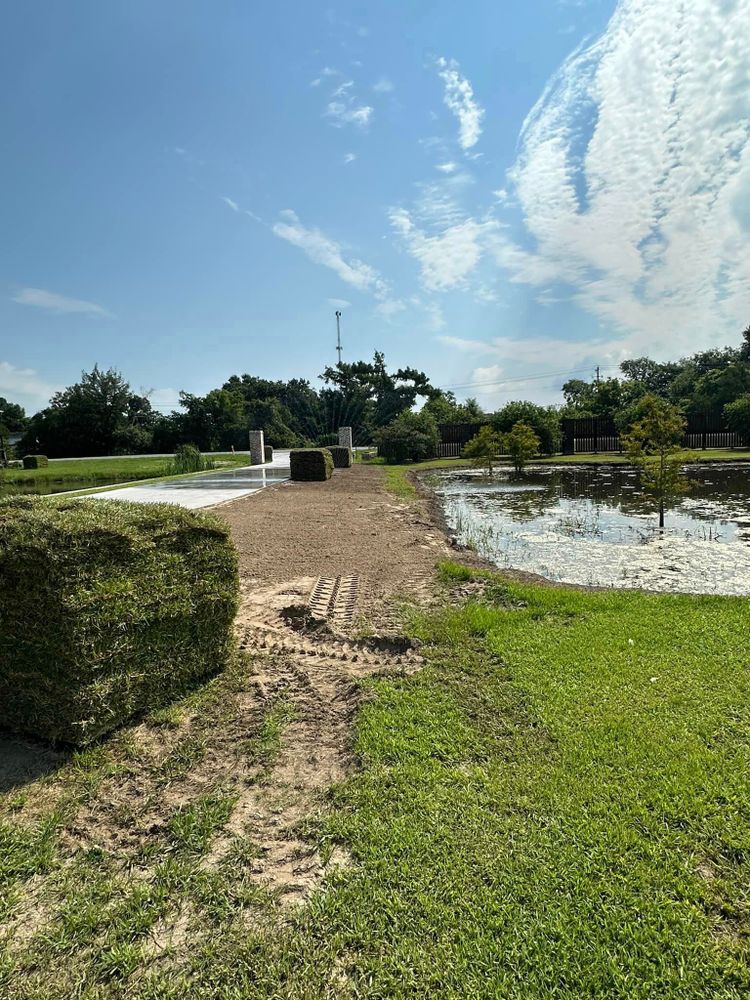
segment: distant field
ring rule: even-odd
[[[170,459],[158,456],[140,457],[123,456],[97,459],[68,459],[51,462],[48,467],[39,469],[12,469],[0,470],[0,495],[13,493],[13,487],[19,487],[18,492],[44,492],[47,486],[50,492],[59,492],[61,488],[77,489],[92,485],[102,485],[151,479],[168,475]],[[249,460],[247,454],[226,454],[210,456],[220,466],[239,466],[247,464]]]

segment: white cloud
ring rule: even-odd
[[[235,212],[239,212],[239,205],[234,200],[227,196],[221,196],[221,200],[229,207]]]
[[[274,234],[302,249],[311,260],[334,271],[340,279],[361,291],[374,294],[377,298],[384,299],[388,298],[388,286],[376,270],[369,265],[355,258],[347,256],[342,246],[315,227],[305,227],[292,209],[281,212],[282,221],[275,223],[272,228]]]
[[[750,97],[750,48],[743,40],[750,36],[750,0],[696,0],[678,5],[671,0],[622,0],[601,39],[575,51],[552,80],[522,127],[519,157],[511,174],[529,240],[525,247],[498,239],[496,257],[516,281],[534,284],[571,286],[575,302],[619,332],[621,347],[662,357],[735,338],[750,316]]]
[[[42,289],[27,287],[18,291],[11,299],[17,303],[38,308],[50,312],[60,314],[79,314],[109,318],[113,318],[112,314],[105,308],[93,302],[68,297]]]
[[[357,159],[357,154],[352,152],[348,152],[344,155],[343,160],[344,164],[349,164]]]
[[[491,219],[479,222],[472,218],[463,219],[448,225],[432,236],[417,226],[408,211],[402,207],[390,210],[390,220],[393,228],[411,254],[421,266],[421,282],[426,289],[434,291],[466,286],[466,280],[478,264],[487,247],[487,238],[497,230],[497,223]]]
[[[376,306],[376,313],[390,320],[395,315],[403,311],[407,308],[406,304],[402,301],[397,299],[385,299]]]
[[[4,396],[13,402],[21,403],[30,413],[46,406],[51,396],[63,387],[48,383],[41,379],[35,370],[18,368],[6,361],[0,361],[0,395]]]
[[[373,91],[380,93],[391,93],[394,89],[394,85],[391,80],[385,77],[381,77],[372,87]]]
[[[336,100],[329,102],[324,113],[334,127],[342,127],[348,124],[364,129],[369,125],[374,109],[370,106],[359,104],[352,99],[346,101]]]
[[[351,303],[347,300],[339,298],[327,298],[328,303],[338,309],[342,309],[342,310],[351,306]]]
[[[467,78],[461,76],[457,62],[440,57],[437,61],[439,75],[444,84],[444,103],[459,121],[459,143],[464,150],[468,150],[476,144],[481,134],[481,127],[484,111],[475,100],[472,87]]]
[[[457,169],[457,163],[450,161],[435,165],[436,169],[441,172],[445,174],[453,174]]]

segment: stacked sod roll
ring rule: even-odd
[[[171,505],[140,505],[111,500],[20,497],[0,503],[0,726],[69,744],[86,744],[141,711],[162,706],[226,664],[233,648],[233,625],[238,599],[237,557],[226,526],[216,519]]]
[[[297,481],[324,481],[330,479],[333,472],[334,464],[330,449],[326,448],[293,449],[290,453],[290,471],[291,479]]]

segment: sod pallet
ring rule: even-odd
[[[324,481],[330,479],[333,472],[334,464],[331,450],[327,448],[319,448],[315,449],[299,449],[290,451],[290,471],[291,479],[297,481]]]
[[[333,458],[334,468],[348,468],[352,466],[353,462],[353,455],[352,450],[345,446],[340,446],[336,445],[328,448]]]
[[[48,461],[48,457],[44,455],[28,455],[23,457],[22,461],[24,469],[37,469],[47,467],[49,463]]]
[[[273,455],[274,451],[273,447],[269,445],[264,445],[264,458],[266,463],[269,463],[273,461]]]
[[[0,503],[0,726],[62,743],[84,745],[142,711],[163,705],[224,666],[233,647],[232,627],[238,600],[237,557],[225,525],[211,517],[170,505],[140,505],[111,500],[20,497]]]

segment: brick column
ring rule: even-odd
[[[252,465],[264,464],[265,460],[264,449],[264,432],[261,430],[253,430],[249,432],[249,439],[250,461]]]

